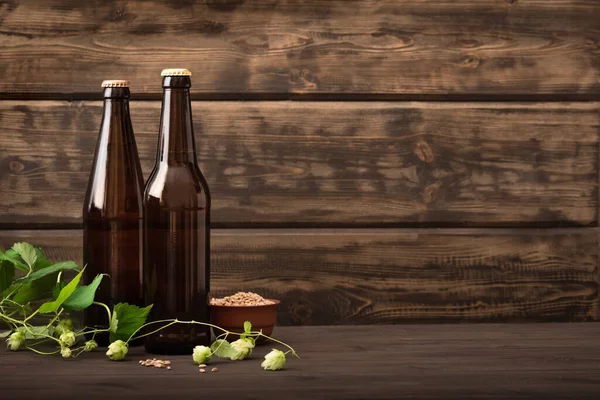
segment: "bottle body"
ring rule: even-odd
[[[106,87],[105,92],[104,114],[95,153],[94,160],[84,204],[83,215],[84,234],[83,243],[83,263],[87,265],[84,275],[85,282],[89,283],[97,274],[109,274],[103,280],[96,293],[94,300],[108,305],[112,309],[115,304],[122,302],[143,306],[142,284],[143,204],[143,178],[129,114],[128,100],[130,91],[126,88]],[[93,305],[84,311],[84,322],[86,326],[105,329],[109,323],[106,311],[103,307]],[[98,334],[95,338],[100,345],[108,345],[108,334]]]
[[[145,245],[144,267],[146,304],[154,304],[151,312],[151,320],[171,319],[194,320],[208,322],[209,262],[210,237],[209,218],[209,194],[201,187],[194,187],[193,171],[185,167],[177,166],[164,167],[167,182],[160,196],[153,192],[155,180],[150,180],[149,185],[144,197],[145,211],[144,229]],[[159,354],[191,354],[195,345],[208,345],[211,331],[202,326],[178,324],[146,338],[145,345],[149,352]],[[186,185],[189,190],[183,189]]]
[[[171,319],[209,321],[208,297],[209,293],[210,251],[210,196],[207,183],[198,166],[196,159],[191,114],[191,103],[189,97],[189,77],[178,77],[175,83],[168,79],[169,86],[165,87],[156,165],[146,185],[144,196],[144,291],[146,304],[154,304],[150,316],[151,320]],[[198,325],[176,324],[146,338],[145,347],[148,352],[158,354],[191,354],[195,345],[208,345],[210,341],[210,328]]]

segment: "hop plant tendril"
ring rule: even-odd
[[[24,349],[43,355],[59,355],[66,359],[77,358],[81,353],[95,351],[99,347],[94,339],[95,335],[101,333],[109,334],[110,342],[105,356],[114,361],[126,361],[130,342],[158,332],[175,324],[202,325],[210,327],[217,332],[221,332],[211,346],[195,346],[192,356],[193,362],[197,364],[209,363],[214,356],[237,361],[246,359],[251,356],[258,338],[263,337],[287,348],[286,352],[274,349],[266,355],[261,365],[264,370],[272,371],[284,369],[287,353],[299,357],[292,347],[259,331],[253,331],[251,321],[246,321],[243,332],[233,332],[209,323],[174,319],[146,322],[152,305],[143,308],[125,303],[119,303],[111,310],[107,305],[94,301],[94,296],[105,275],[97,275],[89,285],[82,285],[81,281],[85,267],[81,269],[72,261],[53,263],[48,260],[42,250],[27,243],[15,243],[10,250],[0,252],[0,320],[9,327],[8,331],[0,332],[0,337],[6,338],[7,348],[12,351]],[[106,311],[108,329],[81,328],[77,330],[68,315],[71,311],[80,311],[90,307],[103,307]],[[238,339],[230,343],[226,337],[233,334],[240,335]],[[69,280],[63,278],[68,272],[77,274]],[[42,303],[34,310],[32,305]],[[130,322],[120,325],[119,320]],[[152,331],[142,334],[138,333],[148,330]]]

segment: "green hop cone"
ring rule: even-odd
[[[120,361],[124,359],[128,352],[128,347],[126,343],[121,340],[116,340],[110,344],[106,353],[110,360],[116,361]]]
[[[6,341],[7,342],[7,346],[10,350],[14,351],[18,350],[21,346],[25,344],[26,338],[26,334],[22,331],[16,331],[9,336]]]
[[[250,338],[243,339],[239,339],[231,343],[231,346],[238,354],[230,359],[234,360],[242,360],[250,356],[252,352],[252,350],[255,346],[254,344],[254,340]]]
[[[86,342],[85,341],[84,350],[86,352],[90,352],[96,349],[98,346],[97,342],[94,340],[90,340]]]
[[[200,346],[196,346],[193,350],[193,362],[199,365],[207,362],[211,360],[212,354],[211,350],[209,347],[198,345]]]
[[[66,347],[62,347],[64,348],[61,348],[61,355],[62,357],[67,359],[71,357],[72,356],[72,352],[70,348]]]
[[[271,352],[266,355],[264,361],[261,363],[261,367],[265,370],[270,370],[274,371],[283,369],[285,364],[286,358],[285,354],[281,351],[274,348]]]
[[[61,347],[69,347],[73,346],[76,342],[76,337],[74,333],[72,332],[68,332],[60,335],[59,342],[60,340]]]
[[[73,325],[71,319],[64,319],[59,321],[59,322],[56,326],[54,332],[55,337],[59,337],[63,334],[74,331],[73,330]]]

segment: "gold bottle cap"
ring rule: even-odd
[[[173,68],[171,69],[166,69],[162,70],[161,75],[162,76],[191,76],[192,74],[190,70],[181,68]]]
[[[128,88],[130,85],[129,81],[125,80],[104,80],[101,85],[103,88],[110,87],[124,87]]]

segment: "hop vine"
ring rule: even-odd
[[[0,333],[0,337],[6,338],[7,348],[12,351],[26,350],[42,355],[59,355],[65,359],[78,358],[82,353],[95,351],[98,347],[95,336],[101,333],[109,334],[110,343],[105,355],[112,361],[126,361],[130,342],[158,332],[175,324],[201,325],[211,327],[215,333],[220,332],[210,347],[200,345],[195,347],[191,356],[194,363],[203,364],[210,362],[213,357],[225,358],[235,361],[243,360],[251,356],[257,339],[263,337],[286,348],[286,352],[275,349],[266,355],[261,367],[265,370],[283,370],[288,353],[298,357],[296,351],[287,344],[253,329],[250,321],[246,321],[243,332],[233,332],[205,322],[174,319],[146,322],[152,306],[143,307],[122,303],[115,305],[112,310],[105,304],[94,301],[95,294],[106,274],[99,274],[87,286],[81,283],[85,267],[80,268],[72,261],[54,263],[48,260],[42,250],[27,243],[15,243],[8,251],[0,251],[0,320],[8,326],[8,330]],[[102,307],[106,312],[107,321],[105,330],[86,327],[77,330],[69,316],[69,312],[85,310],[89,307]],[[230,343],[226,339],[233,334],[241,337]],[[69,281],[64,277],[70,271],[77,274]],[[140,333],[151,327],[150,332]]]

